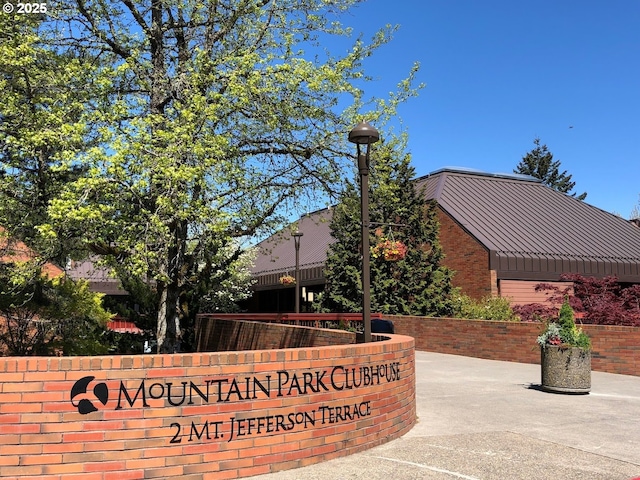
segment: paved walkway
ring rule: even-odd
[[[257,480],[385,480],[394,479],[539,480],[627,480],[640,476],[640,377],[592,372],[592,392],[588,395],[567,395],[546,393],[539,390],[540,366],[536,365],[503,362],[416,351],[417,403],[418,423],[411,431],[399,439],[358,454],[302,468],[253,477]]]

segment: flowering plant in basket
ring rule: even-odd
[[[384,239],[371,248],[371,252],[372,256],[377,259],[382,257],[386,261],[398,261],[403,259],[407,253],[407,248],[404,242],[386,239]]]
[[[295,283],[295,277],[289,275],[285,275],[281,277],[280,278],[279,280],[282,285],[294,285]]]

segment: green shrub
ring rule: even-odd
[[[514,313],[507,298],[490,296],[485,297],[480,300],[476,300],[464,294],[456,293],[454,296],[454,317],[459,318],[512,321],[518,321],[519,317]]]
[[[74,281],[65,277],[50,279],[42,275],[39,266],[4,264],[0,270],[0,317],[5,319],[0,328],[0,350],[14,356],[40,355],[102,355],[108,353],[109,345],[105,343],[106,326],[111,314],[102,307],[102,295],[90,291],[87,281]]]
[[[570,346],[578,347],[588,351],[591,347],[591,343],[590,339],[585,332],[575,324],[574,313],[566,297],[558,314],[557,319],[553,319],[545,324],[545,329],[541,335],[537,338],[537,343],[543,347],[547,345]]]

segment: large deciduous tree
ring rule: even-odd
[[[378,33],[369,45],[357,39],[343,56],[333,56],[320,46],[328,38],[350,33],[337,20],[357,0],[213,0],[205,3],[193,0],[74,0],[59,8],[48,24],[54,49],[99,61],[90,86],[97,90],[85,119],[101,134],[95,146],[80,153],[71,150],[66,157],[67,167],[83,166],[88,173],[68,186],[65,193],[51,203],[49,228],[41,229],[50,237],[81,230],[92,250],[117,271],[124,284],[152,285],[156,296],[158,351],[178,351],[185,319],[192,318],[209,286],[222,283],[222,277],[240,257],[239,238],[259,234],[280,224],[301,198],[314,198],[319,189],[332,190],[340,181],[348,150],[343,146],[344,134],[356,119],[355,113],[368,109],[367,119],[374,121],[393,115],[396,104],[415,92],[412,83],[415,67],[390,100],[363,105],[363,60],[389,39],[391,28]]]
[[[89,131],[82,118],[89,96],[88,80],[92,72],[92,65],[70,52],[63,53],[52,50],[39,34],[40,17],[33,15],[4,15],[0,16],[0,89],[2,96],[0,103],[0,224],[12,238],[22,240],[41,254],[41,258],[62,264],[74,248],[73,243],[61,237],[60,242],[42,242],[36,228],[46,221],[48,204],[60,193],[65,184],[77,178],[83,171],[80,165],[62,169],[62,152],[72,153],[82,150],[90,139]]]
[[[427,202],[422,192],[416,186],[413,179],[414,170],[410,165],[410,156],[403,152],[402,141],[392,140],[373,150],[370,178],[370,217],[371,227],[369,253],[372,257],[370,265],[371,287],[371,311],[392,314],[441,316],[453,314],[451,272],[440,264],[443,254],[438,238],[439,227],[435,202]],[[362,260],[360,198],[359,189],[353,183],[349,183],[334,212],[331,222],[331,232],[336,241],[330,247],[325,269],[327,283],[318,303],[318,308],[325,311],[342,312],[362,312],[362,287],[361,270]],[[388,260],[378,246],[383,246],[386,242],[401,242],[407,249],[403,258]]]
[[[0,126],[0,351],[14,355],[34,355],[53,354],[80,355],[106,353],[108,348],[104,341],[106,323],[111,315],[101,307],[101,295],[90,292],[87,284],[62,277],[49,279],[47,273],[60,272],[47,261],[62,264],[79,249],[75,236],[44,240],[38,233],[38,226],[47,221],[47,210],[52,199],[59,195],[65,185],[82,174],[81,165],[64,168],[61,155],[83,150],[91,140],[90,130],[81,118],[89,98],[88,80],[92,72],[92,65],[70,51],[61,52],[51,49],[40,33],[42,17],[35,15],[16,15],[2,14],[0,18]]]
[[[569,194],[579,200],[584,200],[587,195],[586,191],[579,195],[570,192],[575,186],[575,182],[571,181],[572,175],[568,174],[566,170],[560,172],[560,161],[553,159],[553,155],[545,144],[541,145],[539,138],[535,138],[534,143],[535,147],[523,157],[521,161],[514,170],[514,173],[529,175],[542,180],[545,184],[558,191],[564,193]]]

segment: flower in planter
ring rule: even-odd
[[[544,348],[546,345],[554,345],[562,347],[578,347],[587,351],[591,349],[591,341],[587,334],[577,327],[575,323],[573,310],[569,304],[568,300],[566,297],[560,309],[557,320],[552,320],[546,323],[544,332],[537,338],[537,343]]]
[[[295,277],[289,275],[285,275],[281,277],[280,278],[279,280],[282,285],[294,285],[295,283]]]
[[[404,242],[386,239],[384,239],[371,248],[371,253],[374,258],[382,258],[386,261],[397,261],[401,260],[406,256],[407,248]]]

